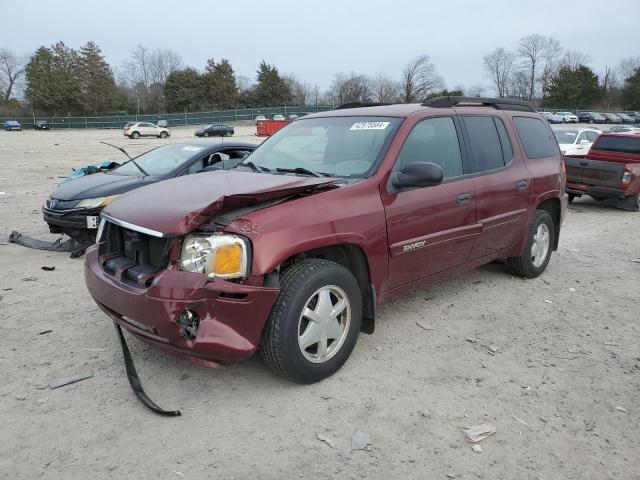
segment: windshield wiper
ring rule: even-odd
[[[260,166],[255,164],[251,161],[246,161],[239,164],[238,164],[236,168],[242,166],[246,166],[257,172],[270,172],[270,169],[266,167]]]
[[[329,176],[328,174],[324,174],[321,172],[315,172],[310,170],[303,167],[298,167],[294,168],[276,168],[276,171],[286,173],[295,173],[300,174],[317,177]]]
[[[140,171],[140,172],[144,174],[142,175],[149,176],[148,172],[147,172],[131,157],[128,154],[123,148],[117,146],[101,141],[100,143],[110,146],[111,146],[119,150],[125,154],[130,160]]]
[[[126,155],[130,160],[132,159],[126,151],[121,147],[119,147],[103,141],[100,141],[99,143],[107,145],[117,149]]]

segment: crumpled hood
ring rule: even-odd
[[[157,181],[157,177],[142,177],[100,173],[84,176],[61,184],[50,196],[60,200],[76,200],[102,197],[112,195],[120,194],[147,184],[152,183]]]
[[[241,207],[298,193],[332,183],[333,179],[282,175],[263,174],[236,170],[200,173],[176,178],[136,190],[114,201],[106,207],[103,213],[116,219],[163,233],[167,236],[182,235],[191,231],[208,220],[213,215]]]

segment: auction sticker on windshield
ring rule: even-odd
[[[382,130],[387,128],[390,122],[357,122],[351,126],[350,130]]]

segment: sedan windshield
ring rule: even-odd
[[[573,144],[578,134],[578,130],[555,130],[554,134],[559,145],[560,144]]]
[[[171,172],[180,167],[186,166],[191,159],[200,152],[204,150],[204,146],[190,145],[174,144],[157,148],[141,155],[135,158],[135,162],[145,171],[150,175],[163,175]],[[141,170],[132,162],[130,161],[114,169],[110,173],[114,173],[122,175],[141,175]]]
[[[373,173],[394,130],[400,122],[400,118],[384,117],[347,117],[337,116],[333,117],[302,119],[293,122],[277,132],[247,158],[246,165],[252,165],[261,170],[275,173],[287,171],[300,174],[313,174],[321,176],[349,177],[364,178]]]

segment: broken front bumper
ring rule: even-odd
[[[68,230],[91,230],[96,231],[101,208],[87,209],[82,209],[60,210],[43,207],[43,217],[45,221],[50,227],[51,233],[64,233]]]
[[[105,272],[100,262],[97,246],[92,246],[86,251],[85,279],[89,292],[103,311],[126,330],[164,350],[201,365],[214,366],[219,363],[231,363],[247,359],[255,353],[260,341],[262,332],[280,289],[242,285],[222,280],[207,281],[203,275],[169,269],[159,273],[147,289],[130,285]],[[196,315],[199,321],[195,338],[187,338],[178,322],[181,314],[187,311]]]

